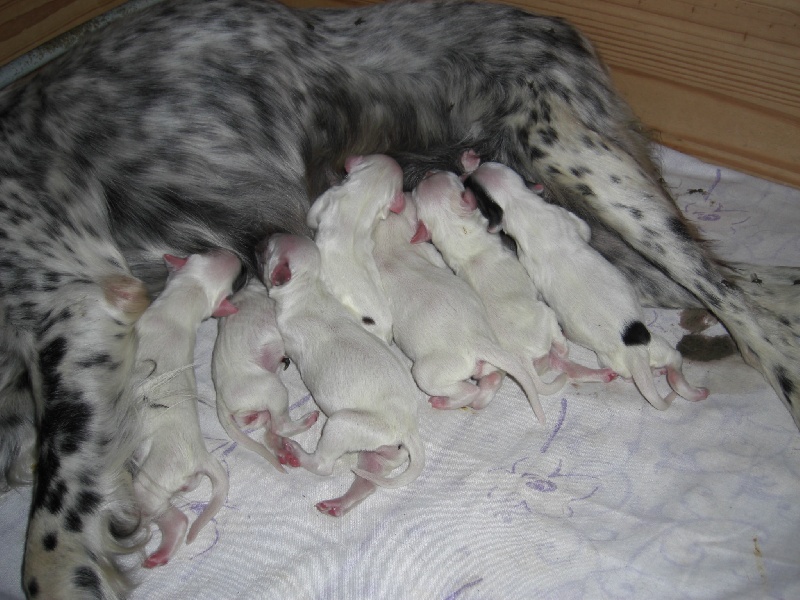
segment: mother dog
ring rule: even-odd
[[[646,302],[672,306],[705,305],[729,328],[747,361],[760,369],[797,421],[800,416],[800,388],[797,305],[789,315],[779,294],[745,295],[733,269],[722,266],[699,244],[661,185],[633,116],[614,91],[590,44],[566,23],[500,6],[470,3],[393,3],[363,9],[294,11],[266,0],[166,0],[150,10],[109,27],[23,85],[0,95],[0,484],[23,481],[36,461],[34,489],[22,582],[30,598],[117,597],[126,584],[114,556],[140,541],[142,528],[129,489],[128,459],[137,440],[137,413],[126,392],[135,345],[133,325],[145,288],[156,294],[165,278],[161,257],[166,253],[182,256],[220,247],[234,251],[253,273],[256,244],[275,231],[306,233],[305,214],[312,199],[336,178],[349,154],[391,153],[407,167],[408,187],[431,167],[453,168],[464,149],[473,148],[483,159],[506,163],[529,180],[543,183],[548,198],[571,209],[593,225],[593,242],[632,279]],[[792,285],[790,281],[775,280],[776,294]]]

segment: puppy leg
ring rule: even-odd
[[[455,409],[475,404],[482,408],[489,403],[502,383],[502,377],[495,370],[492,374],[488,370],[483,376],[481,365],[475,365],[470,366],[466,363],[457,368],[445,357],[437,357],[433,356],[417,360],[412,367],[412,374],[420,389],[430,396],[429,403],[436,409]],[[467,380],[474,376],[477,372],[478,376],[482,376],[477,386]]]
[[[378,448],[386,444],[391,433],[386,431],[386,426],[372,416],[348,410],[340,410],[331,415],[325,424],[316,449],[312,454],[305,452],[297,441],[282,437],[282,445],[277,454],[280,463],[295,467],[300,466],[318,475],[327,476],[331,475],[336,461],[346,453],[362,451],[372,448]]]

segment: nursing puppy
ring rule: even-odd
[[[472,287],[485,306],[488,321],[500,345],[515,356],[531,360],[540,371],[550,368],[565,372],[571,380],[609,382],[617,376],[611,369],[591,369],[568,360],[568,347],[554,312],[543,302],[539,300],[539,293],[528,274],[517,258],[503,244],[499,236],[487,231],[487,221],[477,209],[477,202],[471,191],[465,189],[459,177],[450,172],[437,172],[423,180],[413,191],[412,198],[417,211],[418,225],[412,243],[432,241],[449,267]]]
[[[402,210],[404,202],[402,168],[388,156],[374,155],[349,157],[345,164],[347,177],[341,184],[333,186],[315,201],[308,213],[307,224],[316,231],[314,239],[322,258],[322,280],[335,297],[359,318],[365,328],[387,342],[391,343],[391,317],[386,296],[382,289],[372,254],[372,232],[376,223],[392,212]]]
[[[139,465],[134,480],[134,490],[144,518],[156,522],[161,532],[161,544],[144,562],[145,568],[164,565],[182,544],[188,521],[187,516],[170,503],[175,494],[196,489],[204,475],[212,482],[212,498],[203,511],[191,525],[186,539],[189,544],[223,505],[228,493],[228,476],[220,464],[206,449],[199,427],[196,384],[194,376],[194,354],[197,326],[208,317],[230,315],[236,310],[226,298],[241,267],[239,260],[230,253],[219,251],[201,255],[192,255],[187,259],[165,256],[173,271],[164,290],[137,322],[136,328],[141,340],[137,351],[133,393],[141,404],[144,418],[142,443],[134,458]]]
[[[665,410],[678,393],[692,402],[708,397],[708,389],[690,387],[681,373],[681,355],[658,336],[651,333],[644,324],[642,311],[635,291],[620,272],[589,246],[590,229],[583,221],[565,209],[548,204],[527,187],[522,178],[507,167],[496,163],[484,163],[469,175],[466,181],[468,187],[487,201],[493,201],[503,210],[502,227],[516,241],[520,260],[549,306],[553,308],[567,336],[576,342],[596,352],[600,363],[609,367],[624,377],[632,377],[641,394],[657,409]],[[668,381],[674,392],[662,399],[655,387],[651,368],[666,368]]]
[[[344,496],[318,503],[317,509],[332,516],[341,516],[374,492],[376,485],[393,488],[407,485],[417,478],[424,466],[424,448],[417,429],[418,400],[416,387],[407,368],[381,340],[364,330],[358,318],[334,298],[321,281],[319,250],[309,238],[277,234],[271,237],[263,260],[264,276],[270,295],[276,301],[278,326],[283,336],[287,354],[296,364],[303,380],[315,401],[328,418],[314,452],[308,455],[296,441],[283,439],[283,452],[278,455],[282,463],[301,467],[320,475],[330,475],[337,460],[345,454],[355,452],[359,455],[355,481]],[[395,478],[388,477],[392,470],[407,460],[407,469]]]
[[[394,339],[397,345],[413,362],[412,373],[419,387],[431,396],[430,402],[435,408],[484,407],[491,401],[502,383],[503,376],[498,370],[506,371],[520,384],[540,422],[544,423],[545,417],[538,398],[537,387],[546,393],[553,393],[563,386],[563,377],[546,386],[539,380],[532,366],[526,368],[522,361],[500,347],[488,323],[483,304],[466,282],[452,273],[431,244],[412,244],[416,223],[413,204],[407,203],[405,210],[397,215],[391,215],[375,227],[375,260],[392,309]],[[474,385],[469,379],[478,380]]]
[[[311,412],[298,421],[293,421],[289,416],[288,391],[278,375],[279,368],[288,366],[288,360],[285,356],[283,341],[277,326],[274,301],[270,299],[263,284],[255,277],[248,285],[237,293],[231,301],[238,311],[219,320],[218,333],[212,356],[212,377],[216,392],[217,415],[221,424],[232,440],[263,457],[279,471],[285,472],[274,454],[280,448],[274,443],[278,436],[291,436],[306,430],[317,421],[318,411]],[[243,428],[255,429],[266,428],[265,444],[256,441],[243,432]]]

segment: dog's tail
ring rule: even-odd
[[[517,357],[494,344],[487,344],[480,357],[488,363],[510,375],[519,384],[526,396],[539,422],[543,424],[547,421],[538,397],[539,393],[548,395],[558,393],[566,383],[567,375],[563,373],[558,376],[550,383],[546,383],[541,380],[532,364],[528,365]]]
[[[225,431],[231,439],[233,441],[247,449],[261,456],[277,469],[280,473],[285,473],[285,470],[276,457],[264,444],[258,442],[251,438],[239,428],[226,404],[219,394],[216,402],[218,418]]]
[[[217,459],[209,453],[206,461],[205,468],[200,471],[209,477],[212,487],[212,492],[211,499],[202,512],[195,520],[192,524],[186,538],[186,544],[192,543],[199,532],[218,512],[222,507],[227,499],[229,488],[229,479],[227,473]]]
[[[396,477],[391,478],[382,476],[362,469],[357,467],[353,467],[353,472],[357,475],[374,483],[382,487],[391,489],[403,487],[414,481],[421,473],[425,464],[425,453],[424,446],[418,432],[414,429],[402,442],[402,446],[406,449],[408,456],[408,465],[405,471]]]

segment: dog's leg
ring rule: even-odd
[[[32,388],[33,340],[29,333],[19,330],[4,322],[0,327],[0,493],[13,486],[30,484],[33,480],[33,468],[35,461],[36,429],[36,410]]]
[[[117,295],[109,301],[107,288],[80,279],[60,285],[57,294],[50,295],[51,302],[37,333],[38,366],[41,378],[42,412],[40,422],[40,441],[35,485],[23,567],[23,584],[30,596],[67,598],[98,597],[115,597],[123,591],[125,582],[111,557],[135,539],[139,523],[129,497],[130,480],[125,467],[135,439],[136,413],[126,404],[125,383],[130,373],[135,350],[135,341],[132,330],[134,315],[125,311],[128,300]],[[121,293],[114,283],[112,295]]]
[[[537,102],[540,110],[544,102],[549,108],[549,123],[527,122],[524,136],[520,136],[525,156],[537,155],[537,172],[546,173],[545,186],[561,187],[579,198],[594,219],[620,234],[621,238],[660,269],[671,279],[681,284],[707,306],[727,328],[736,341],[746,361],[760,370],[790,410],[796,422],[800,427],[800,352],[796,336],[766,304],[753,297],[748,298],[731,279],[727,279],[711,254],[694,235],[665,191],[639,163],[613,139],[583,125],[577,115],[563,102],[549,102],[540,96]],[[523,175],[531,172],[530,166],[518,165]]]

